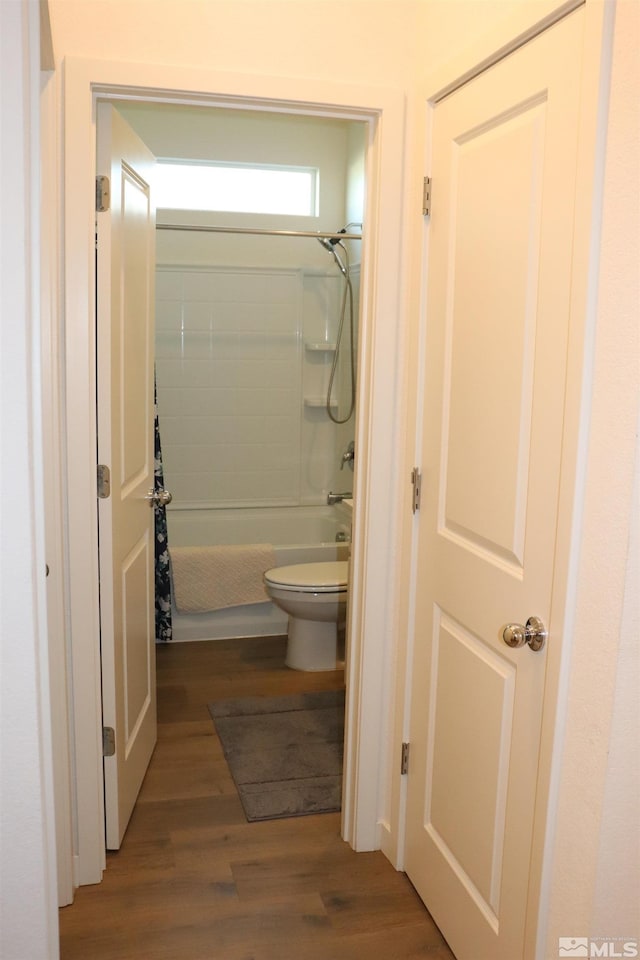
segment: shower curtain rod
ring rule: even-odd
[[[160,230],[241,234],[271,236],[296,237],[307,237],[319,239],[338,240],[362,240],[362,234],[345,233],[284,230],[215,226],[187,224],[156,223],[156,229]]]

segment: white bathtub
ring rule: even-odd
[[[193,546],[270,543],[274,546],[277,566],[349,558],[350,518],[347,508],[336,506],[323,506],[215,509],[168,509],[168,534],[170,546]],[[287,616],[270,601],[228,608],[207,613],[189,614],[180,613],[173,607],[173,641],[182,641],[276,635],[287,633]],[[346,541],[336,542],[336,535],[347,537]]]

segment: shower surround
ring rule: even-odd
[[[335,542],[336,534],[349,539],[349,524],[338,508],[325,506],[329,489],[352,487],[351,470],[340,472],[341,454],[354,433],[353,418],[346,425],[333,424],[326,413],[326,390],[334,352],[343,278],[335,268],[171,265],[157,268],[156,319],[156,360],[159,412],[166,486],[174,496],[169,515],[169,546],[273,543],[278,564],[345,558],[348,548]],[[174,640],[185,640],[285,633],[287,618],[268,601],[204,614],[174,615]],[[340,361],[334,396],[348,405],[348,350]],[[357,297],[359,271],[356,267],[351,276]]]
[[[345,482],[339,471],[342,450],[353,436],[353,420],[339,428],[329,420],[325,408],[326,389],[333,355],[343,279],[335,269],[167,266],[158,267],[156,302],[156,358],[159,409],[166,480],[177,507],[293,506],[324,503],[333,484]],[[344,397],[348,357],[345,351],[334,396]],[[353,285],[357,292],[358,268],[353,271]]]

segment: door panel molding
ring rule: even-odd
[[[499,657],[481,639],[439,608],[434,621],[434,637],[431,672],[431,710],[433,720],[428,744],[425,825],[444,857],[493,925],[497,925],[503,849],[501,834],[505,818],[509,768],[509,745],[512,732],[515,691],[515,666],[506,659]],[[496,796],[481,796],[481,779],[477,770],[478,753],[466,749],[470,738],[487,739],[487,727],[495,727],[494,735],[499,745],[490,778],[485,776],[484,791]],[[446,659],[467,657],[467,696],[461,695],[452,678],[461,671],[449,669]],[[471,698],[477,672],[493,674],[492,696],[480,702]],[[491,841],[486,845],[484,862],[472,864],[468,831],[481,833]],[[434,742],[440,728],[448,742],[443,745],[435,774]],[[462,829],[452,821],[455,816]]]
[[[441,463],[440,527],[481,548],[485,556],[519,571],[524,567],[525,509],[529,474],[529,438],[532,414],[537,282],[539,259],[546,95],[533,97],[456,140],[451,189],[455,211],[449,244],[452,252],[448,284]],[[497,288],[484,288],[484,302],[466,303],[466,291],[479,292],[474,279],[478,274],[489,276],[496,270],[496,260],[514,265]],[[495,202],[503,192],[508,189],[509,221],[494,224]],[[482,243],[484,229],[504,237],[501,245]],[[525,276],[518,275],[515,264],[519,252]],[[471,488],[466,481],[470,469],[475,469],[475,482]],[[511,173],[508,184],[504,175],[505,166]],[[483,326],[477,322],[479,315],[488,322]],[[502,311],[506,322],[497,326]],[[466,390],[455,389],[464,382]]]

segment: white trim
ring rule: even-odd
[[[41,228],[41,109],[40,102],[41,12],[34,2],[28,2],[27,25],[29,52],[29,112],[25,141],[28,137],[29,165],[25,172],[30,193],[28,234],[29,256],[27,267],[30,282],[29,303],[31,326],[30,356],[31,374],[30,408],[31,432],[29,440],[31,450],[30,495],[33,507],[33,555],[34,604],[33,613],[36,630],[36,659],[39,700],[38,708],[41,782],[42,852],[48,945],[50,956],[55,957],[58,951],[56,833],[52,731],[52,708],[50,676],[47,597],[46,582],[42,575],[46,567],[45,498],[46,486],[43,455],[44,439],[42,381],[42,321],[41,308],[42,280],[41,275],[43,242]]]
[[[43,76],[41,100],[42,124],[42,181],[50,185],[41,198],[42,262],[41,295],[42,330],[43,453],[47,508],[44,517],[46,541],[48,626],[54,768],[58,881],[58,906],[72,903],[75,884],[73,870],[72,759],[70,749],[70,726],[68,714],[69,663],[67,653],[65,558],[62,474],[64,454],[61,442],[64,432],[61,416],[61,371],[63,348],[60,325],[61,305],[59,247],[60,177],[60,149],[57,116],[57,75]]]
[[[100,729],[100,671],[98,633],[96,487],[94,472],[95,427],[93,406],[87,400],[95,395],[93,295],[93,179],[95,168],[95,94],[115,99],[158,100],[369,120],[367,232],[363,255],[362,315],[370,318],[360,337],[360,378],[357,435],[358,463],[354,479],[356,503],[353,551],[353,585],[350,607],[349,693],[345,755],[345,797],[342,834],[355,849],[375,849],[379,844],[379,788],[382,763],[380,745],[387,737],[379,702],[389,695],[389,679],[382,670],[390,643],[395,522],[393,478],[389,475],[398,428],[395,398],[398,389],[400,286],[398,263],[400,244],[404,124],[404,100],[400,93],[387,89],[267,76],[224,74],[185,67],[71,59],[65,62],[65,216],[66,340],[70,617],[74,686],[74,721],[76,738],[80,883],[98,882],[105,864]]]

